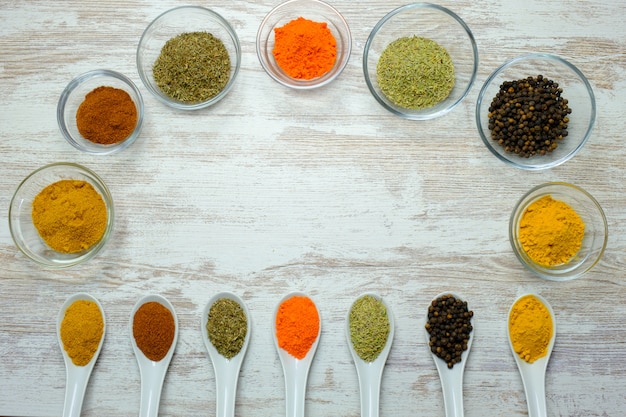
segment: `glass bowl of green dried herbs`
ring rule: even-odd
[[[108,188],[100,176],[91,170],[79,164],[60,162],[47,165],[37,169],[27,176],[18,186],[9,205],[9,228],[14,242],[19,250],[31,260],[46,268],[56,269],[74,266],[93,258],[105,245],[112,233],[114,221],[114,209],[113,200]]]
[[[262,67],[273,80],[287,87],[303,90],[318,88],[329,84],[341,74],[349,61],[352,45],[351,33],[347,22],[340,12],[329,4],[319,0],[289,0],[273,8],[262,21],[257,32],[256,45],[257,55]]]
[[[592,269],[600,260],[605,250],[608,239],[608,226],[604,212],[600,204],[589,192],[578,186],[564,182],[549,182],[534,187],[522,196],[513,209],[509,224],[509,240],[516,257],[525,268],[542,278],[555,281],[565,281],[579,277]]]
[[[559,56],[543,53],[532,53],[511,59],[499,67],[487,78],[478,96],[475,112],[478,131],[483,142],[493,155],[510,166],[526,170],[540,170],[555,167],[569,160],[581,150],[589,138],[596,119],[595,95],[587,78],[576,66]]]
[[[395,9],[383,17],[373,28],[365,44],[363,58],[363,69],[366,83],[372,95],[384,108],[393,114],[411,120],[425,120],[443,116],[457,106],[468,94],[475,80],[478,66],[478,50],[473,34],[465,22],[456,14],[450,10],[438,5],[427,3],[413,3]]]
[[[239,39],[235,31],[226,19],[214,11],[200,6],[181,6],[164,12],[151,22],[145,30],[138,44],[136,59],[139,75],[146,88],[161,102],[176,109],[187,110],[195,110],[208,107],[223,99],[233,86],[240,69],[241,61],[241,49]]]

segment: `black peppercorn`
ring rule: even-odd
[[[571,110],[568,106],[568,100],[561,96],[563,89],[554,81],[540,75],[513,81],[506,81],[501,84],[499,91],[493,99],[489,108],[488,119],[488,128],[491,132],[492,139],[504,148],[506,152],[514,153],[525,158],[537,155],[544,155],[551,152],[557,148],[559,142],[568,135],[567,129]]]
[[[473,329],[471,322],[474,313],[468,309],[467,302],[458,299],[450,294],[446,294],[432,301],[428,309],[428,318],[425,327],[429,334],[429,346],[432,352],[447,363],[448,368],[452,368],[456,363],[460,362],[463,351],[467,350],[469,342],[470,334]]]

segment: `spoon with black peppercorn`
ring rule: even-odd
[[[249,312],[245,304],[241,298],[234,294],[227,292],[221,292],[212,297],[205,306],[201,322],[201,330],[204,343],[212,362],[215,374],[216,386],[216,417],[233,417],[235,414],[235,403],[239,373],[249,344],[251,331],[251,321]],[[212,306],[221,299],[231,300],[239,304],[245,316],[246,324],[246,329],[243,343],[236,354],[229,358],[220,353],[211,340],[207,326]],[[233,317],[224,316],[221,320],[234,321]],[[236,336],[229,336],[232,342]],[[224,323],[226,327],[230,323]]]
[[[547,414],[545,392],[545,375],[548,363],[553,349],[556,336],[556,323],[554,311],[548,302],[542,297],[537,294],[531,294],[542,302],[549,312],[552,320],[552,332],[546,353],[545,355],[530,363],[525,360],[515,351],[511,338],[511,332],[508,331],[509,344],[519,370],[524,388],[527,402],[529,417],[545,417]],[[510,318],[515,303],[512,304],[508,317]],[[526,296],[520,296],[519,300]]]
[[[381,380],[384,368],[392,345],[394,334],[394,319],[392,311],[389,305],[381,298],[374,294],[363,294],[373,297],[382,303],[385,307],[389,325],[389,332],[384,346],[376,358],[372,361],[367,361],[361,358],[353,343],[350,322],[350,314],[352,307],[348,312],[348,316],[346,320],[346,333],[349,349],[355,365],[359,382],[360,392],[361,417],[379,417],[379,407]],[[363,295],[356,300],[358,301]]]
[[[445,413],[447,417],[464,417],[463,398],[463,378],[464,370],[473,339],[473,312],[467,308],[467,302],[460,296],[450,292],[443,292],[434,298],[429,307],[424,331],[441,381],[444,399]],[[445,323],[458,327],[458,333],[446,332],[441,326]],[[449,352],[450,356],[446,357]]]

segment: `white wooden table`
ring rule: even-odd
[[[623,416],[626,412],[626,292],[624,276],[626,247],[625,140],[626,92],[626,2],[622,0],[587,0],[563,2],[504,0],[440,1],[465,19],[476,37],[480,55],[479,75],[468,97],[446,117],[424,122],[407,121],[387,113],[371,96],[362,77],[362,52],[369,32],[382,16],[406,2],[395,0],[332,0],[348,21],[353,35],[353,52],[347,68],[333,84],[317,91],[299,92],[283,88],[264,73],[256,57],[255,40],[258,25],[275,0],[188,2],[211,7],[233,24],[243,48],[242,68],[233,91],[215,107],[191,113],[177,112],[161,104],[142,86],[135,67],[136,45],[147,24],[160,13],[184,2],[158,1],[0,1],[0,212],[5,213],[0,228],[0,416],[58,416],[62,412],[66,375],[55,333],[55,319],[64,300],[75,292],[89,292],[103,303],[108,325],[105,343],[87,389],[83,416],[125,416],[138,414],[140,379],[130,342],[129,315],[134,302],[147,293],[162,294],[174,304],[180,319],[179,343],[164,384],[160,416],[215,415],[215,379],[200,333],[200,314],[207,300],[218,291],[232,291],[245,299],[253,320],[251,344],[240,375],[236,412],[237,416],[279,416],[285,414],[283,375],[271,338],[271,314],[278,300],[290,291],[308,292],[320,309],[323,327],[320,345],[308,381],[306,416],[359,416],[358,383],[344,333],[346,312],[354,298],[366,290],[380,294],[391,304],[397,325],[393,347],[384,373],[380,409],[384,416],[444,416],[441,386],[422,332],[427,304],[437,293],[450,290],[464,295],[476,316],[475,339],[465,373],[465,409],[467,417],[526,415],[523,387],[506,339],[507,310],[518,295],[533,291],[547,297],[557,315],[558,336],[545,383],[549,416]],[[591,139],[580,153],[564,165],[544,172],[524,172],[505,165],[485,150],[474,122],[475,101],[483,81],[503,61],[527,52],[551,52],[570,60],[588,76],[597,97],[598,117]],[[61,271],[44,270],[27,259],[14,246],[6,221],[10,199],[19,182],[34,169],[54,161],[74,161],[95,170],[107,183],[115,200],[116,222],[110,242],[98,256],[83,266]],[[590,191],[605,209],[610,231],[607,251],[595,269],[577,281],[545,282],[523,269],[511,251],[507,231],[509,216],[516,201],[531,187],[550,180],[570,181]],[[140,86],[146,105],[146,121],[139,141],[122,153],[104,157],[84,155],[66,143],[56,125],[56,104],[61,91],[74,76],[99,67],[124,72]]]

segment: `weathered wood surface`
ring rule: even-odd
[[[88,387],[83,412],[85,416],[123,416],[138,414],[140,375],[130,346],[129,312],[138,298],[148,293],[161,293],[173,303],[181,320],[179,342],[165,382],[159,414],[167,416],[215,415],[215,383],[213,370],[199,333],[200,313],[210,296],[225,289],[244,297],[253,319],[251,344],[240,375],[236,412],[237,416],[276,416],[285,414],[283,375],[271,339],[271,312],[282,295],[296,290],[308,293],[319,306],[323,322],[322,338],[309,378],[306,408],[307,416],[359,416],[359,388],[343,330],[349,305],[362,291],[378,292],[391,304],[397,323],[395,340],[383,378],[381,416],[444,416],[440,383],[421,331],[427,304],[438,292],[451,290],[465,295],[476,315],[475,340],[465,374],[465,410],[468,417],[527,415],[524,390],[506,340],[507,310],[518,294],[538,291],[551,302],[557,315],[558,337],[545,382],[549,416],[623,416],[626,409],[626,290],[624,286],[626,227],[624,120],[626,113],[626,3],[622,0],[560,2],[507,0],[441,1],[467,21],[477,40],[481,61],[475,85],[461,105],[443,118],[424,122],[405,121],[386,112],[371,96],[362,77],[362,51],[369,32],[379,19],[404,1],[332,1],[345,16],[353,33],[353,52],[346,70],[333,84],[318,91],[298,92],[281,87],[264,73],[256,57],[255,38],[259,23],[276,1],[189,2],[212,7],[234,25],[243,48],[242,68],[233,91],[215,107],[192,113],[177,112],[160,104],[141,84],[135,66],[135,48],[145,27],[156,15],[181,2],[149,1],[0,1],[0,210],[6,217],[0,224],[0,416],[58,416],[62,413],[66,374],[55,335],[55,319],[62,302],[74,292],[87,291],[102,301],[108,321],[106,341]],[[581,153],[565,164],[546,172],[523,172],[504,165],[484,148],[474,122],[475,103],[481,84],[503,60],[534,51],[556,53],[571,61],[588,76],[597,97],[598,115],[593,135]],[[105,179],[115,199],[116,225],[105,251],[83,266],[63,271],[43,270],[26,259],[13,244],[6,219],[11,196],[20,181],[35,168],[56,161],[74,161],[90,167]],[[506,228],[514,203],[532,186],[551,180],[569,181],[588,189],[604,207],[611,232],[606,253],[594,270],[579,280],[558,283],[542,281],[523,269],[511,251]],[[123,153],[105,157],[84,155],[67,144],[58,131],[55,111],[60,92],[74,76],[95,68],[110,68],[129,75],[140,87],[146,103],[146,122],[140,139]]]

